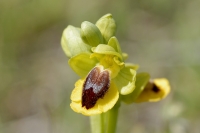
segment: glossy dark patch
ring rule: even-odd
[[[152,91],[156,93],[157,93],[161,90],[154,84],[153,85]]]
[[[96,103],[99,98],[103,98],[108,89],[110,85],[109,72],[107,70],[101,71],[100,68],[96,67],[88,74],[88,75],[83,86],[82,99],[82,107],[86,106],[86,109],[89,109],[95,106]]]

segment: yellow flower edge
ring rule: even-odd
[[[89,116],[91,115],[100,114],[104,112],[106,112],[112,108],[116,103],[119,97],[119,93],[117,88],[113,82],[111,82],[110,87],[102,99],[101,98],[96,102],[95,106],[89,109],[87,109],[84,107],[82,107],[82,93],[84,81],[83,79],[80,79],[76,82],[74,90],[72,92],[71,97],[71,101],[72,101],[70,105],[72,109],[73,110],[78,113],[83,113],[81,114]]]
[[[156,102],[164,98],[169,94],[170,90],[170,85],[168,80],[164,78],[158,78],[160,79],[155,79],[153,80],[153,84],[157,87],[158,91],[156,92],[151,89],[146,89],[146,87],[138,97],[135,102]]]

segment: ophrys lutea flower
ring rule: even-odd
[[[149,79],[150,77],[148,73],[141,73],[136,75],[136,70],[138,69],[138,65],[136,65],[129,63],[125,63],[126,57],[127,59],[127,54],[122,52],[120,46],[119,42],[115,36],[116,26],[115,22],[111,14],[107,14],[98,20],[96,24],[91,23],[86,21],[81,24],[81,28],[77,28],[72,26],[69,26],[64,30],[62,40],[61,39],[62,46],[67,56],[70,57],[69,62],[70,67],[80,76],[80,79],[75,83],[75,87],[71,95],[71,102],[70,107],[76,112],[81,113],[85,115],[93,115],[102,113],[107,111],[114,107],[115,103],[122,101],[126,103],[130,103],[150,101],[157,101],[165,97],[168,93],[170,89],[169,85],[160,80],[155,80],[156,87],[150,87]],[[166,87],[168,85],[167,89],[162,89]],[[163,88],[159,88],[160,86],[164,86]]]

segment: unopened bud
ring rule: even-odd
[[[88,44],[93,47],[95,47],[99,44],[103,42],[103,38],[100,31],[97,26],[87,21],[84,21],[81,25],[81,36],[84,41]]]
[[[96,23],[96,25],[99,29],[100,30],[102,35],[104,38],[106,45],[107,43],[111,37],[115,35],[116,29],[116,24],[114,20],[115,19],[113,19],[111,14],[107,14],[105,15],[99,19]]]

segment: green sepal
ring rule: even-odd
[[[98,61],[94,58],[90,58],[90,54],[88,53],[83,53],[79,54],[75,56],[70,59],[69,60],[68,62],[70,66],[75,72],[77,74],[82,78],[86,76],[92,69],[96,65]]]
[[[96,47],[93,47],[92,50],[94,53],[102,54],[109,55],[114,55],[118,57],[122,60],[122,56],[117,52],[116,52],[114,48],[108,45],[104,44],[100,44]]]
[[[150,75],[147,73],[140,73],[136,75],[136,79],[135,86],[136,86],[134,91],[131,93],[127,95],[122,95],[121,98],[122,101],[128,104],[132,104],[131,103],[135,102],[136,99],[144,89],[150,78]]]
[[[96,47],[98,44],[103,43],[103,38],[100,31],[97,26],[90,22],[86,21],[84,21],[83,23],[82,21],[81,28],[81,36],[86,43],[93,47]]]
[[[99,19],[96,23],[96,25],[99,29],[100,30],[103,37],[105,41],[104,43],[108,44],[107,43],[111,37],[115,35],[116,29],[116,25],[115,21],[112,16],[112,14],[107,14],[105,15]]]
[[[63,32],[63,34],[61,40],[61,44],[64,51],[68,57],[72,57],[81,53],[91,53],[91,46],[87,44],[82,40],[81,36],[81,32],[80,28],[77,28],[73,26],[69,25]]]
[[[121,69],[116,78],[114,78],[114,81],[118,88],[121,95],[127,95],[131,93],[132,93],[135,88],[136,72],[134,69],[132,69],[129,67],[125,65],[125,67]]]

